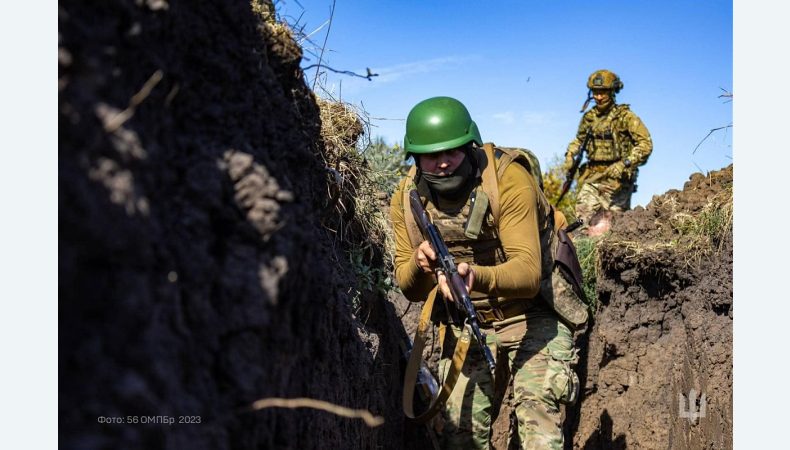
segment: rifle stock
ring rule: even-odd
[[[411,190],[409,195],[411,210],[424,238],[429,241],[432,247],[437,254],[437,260],[447,279],[455,305],[466,315],[466,321],[477,341],[480,349],[492,374],[496,371],[496,365],[491,351],[485,342],[485,337],[480,329],[476,312],[463,279],[458,272],[455,262],[438,230],[429,219],[416,190]]]

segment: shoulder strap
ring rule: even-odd
[[[627,104],[617,104],[616,106],[615,104],[615,109],[614,113],[612,117],[613,121],[617,119],[619,119],[624,115],[628,114],[630,111],[630,106]]]
[[[471,341],[471,335],[468,324],[464,326],[461,337],[457,341],[453,354],[452,363],[439,391],[437,396],[433,398],[427,409],[418,415],[414,413],[413,401],[418,374],[422,360],[422,353],[425,346],[428,327],[432,323],[430,319],[438,289],[435,287],[429,295],[423,307],[405,373],[402,403],[405,415],[410,418],[420,423],[425,423],[438,413],[452,392],[460,375]]]
[[[532,163],[525,154],[520,151],[510,148],[495,147],[490,142],[484,145],[485,155],[490,162],[486,167],[483,173],[483,179],[482,186],[489,199],[494,224],[498,226],[500,213],[500,209],[498,181],[503,175],[507,167],[514,161],[519,161],[527,170],[532,176]]]
[[[487,161],[482,174],[482,187],[488,198],[490,208],[491,208],[493,222],[495,226],[498,226],[499,216],[500,212],[499,203],[498,176],[497,165],[501,167],[506,166],[512,159],[505,162],[498,161],[493,143],[485,143],[483,148]]]
[[[498,151],[501,152],[501,156],[497,155],[497,170],[496,174],[498,180],[503,176],[505,170],[509,165],[513,161],[517,160],[520,155],[517,153],[509,149],[497,148]]]

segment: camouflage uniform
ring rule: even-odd
[[[526,449],[563,449],[562,421],[559,404],[567,401],[578,380],[571,367],[577,360],[571,332],[557,317],[544,316],[527,319],[526,334],[520,324],[506,326],[486,335],[487,343],[498,360],[505,357],[512,377],[514,401],[514,412],[518,425],[518,435],[510,438],[517,438],[520,443],[519,447]],[[442,447],[449,449],[489,449],[494,383],[481,353],[472,349],[468,354],[456,386],[448,400],[443,414]],[[450,363],[452,348],[461,331],[454,326],[445,341],[443,358],[440,364],[440,375],[444,376]]]
[[[603,111],[593,108],[586,112],[582,118],[575,139],[569,144],[566,154],[566,160],[574,157],[578,154],[588,132],[592,134],[587,146],[587,163],[581,166],[579,180],[580,188],[577,195],[576,216],[587,222],[598,210],[621,211],[630,209],[631,194],[636,190],[637,167],[645,163],[652,151],[652,139],[647,129],[639,117],[629,109],[628,104],[612,104]],[[607,171],[613,164],[622,164],[628,161],[622,171],[622,175],[617,179],[607,175]]]

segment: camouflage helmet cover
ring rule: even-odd
[[[606,69],[594,71],[588,78],[587,87],[592,90],[603,89],[611,90],[615,93],[618,93],[624,86],[622,82],[616,74]]]

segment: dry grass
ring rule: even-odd
[[[260,0],[251,0],[250,3],[253,12],[261,17],[266,23],[270,23],[272,24],[277,23],[276,20],[274,7],[273,3],[264,2]]]
[[[335,234],[345,248],[351,249],[350,258],[358,280],[357,290],[381,291],[387,289],[390,284],[388,273],[393,261],[394,244],[388,220],[384,213],[378,194],[374,175],[359,150],[360,142],[369,126],[366,113],[350,104],[318,98],[317,103],[320,109],[321,133],[325,148],[322,155],[327,172],[328,202],[324,212],[324,226]],[[384,269],[377,268],[376,258],[377,248],[382,251]]]
[[[608,239],[606,243],[612,247],[622,247],[625,251],[625,258],[626,260],[639,258],[642,255],[646,253],[650,253],[666,249],[676,248],[677,244],[676,241],[652,243],[647,244],[636,241],[621,241]]]
[[[669,195],[655,204],[655,207],[669,211],[669,219],[656,219],[656,225],[660,228],[670,228],[673,237],[667,241],[646,243],[637,241],[615,240],[610,237],[606,239],[606,246],[625,248],[626,259],[632,259],[639,258],[645,254],[669,249],[675,252],[684,260],[689,267],[697,266],[704,256],[721,251],[728,236],[732,234],[733,220],[733,193],[731,186],[712,197],[704,207],[697,212],[683,210],[675,195]]]
[[[368,122],[364,112],[350,104],[318,98],[317,102],[320,108],[321,126],[321,134],[325,144],[324,162],[330,176],[330,202],[336,215],[340,218],[339,229],[333,229],[343,239],[370,241],[386,246],[388,251],[393,247],[386,245],[391,239],[388,222],[379,205],[376,187],[371,170],[358,150],[358,143],[365,133]],[[353,225],[349,220],[345,220],[352,212],[354,221],[361,227],[362,236],[357,236],[358,232],[349,228]]]
[[[680,235],[679,240],[686,240],[685,248],[691,251],[696,250],[703,252],[711,251],[720,251],[728,235],[732,234],[733,220],[733,191],[730,187],[713,196],[699,213],[693,214],[683,211],[679,211],[672,215],[669,220],[670,226]]]
[[[721,249],[726,237],[733,232],[733,219],[734,215],[733,200],[733,191],[731,187],[712,199],[712,200],[703,210],[699,216],[695,228],[697,232],[708,237],[712,242],[717,251]]]
[[[322,124],[321,129],[322,137],[329,150],[333,150],[343,153],[355,151],[357,142],[365,131],[366,114],[364,112],[353,105],[339,101],[328,100],[321,98],[317,98],[317,103],[320,109],[320,116]]]

